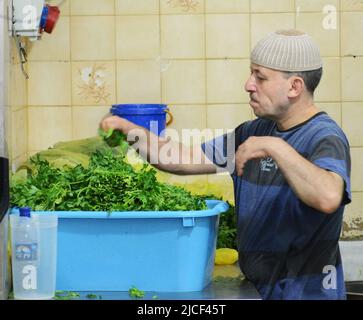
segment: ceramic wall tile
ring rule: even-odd
[[[362,124],[363,114],[363,101],[359,102],[344,102],[342,105],[342,117],[343,129],[347,136],[351,146],[355,147],[356,146],[363,146],[363,128]]]
[[[161,103],[160,64],[158,61],[139,61],[117,61],[117,84],[116,88],[117,98],[117,103]]]
[[[35,106],[44,105],[49,106],[53,105],[58,106],[71,105],[71,79],[70,62],[30,62],[28,65],[29,74],[28,87],[28,102],[30,106]]]
[[[205,0],[160,0],[160,6],[161,14],[195,14],[204,13],[205,4]]]
[[[205,20],[204,15],[166,15],[161,17],[161,54],[162,58],[177,59],[196,59],[205,57]]]
[[[323,58],[323,73],[321,81],[316,90],[315,95],[315,102],[336,102],[340,101],[341,97],[341,92],[340,73],[341,75],[340,66],[340,58]]]
[[[252,0],[250,4],[251,4],[251,12],[255,13],[270,12],[290,12],[294,11],[294,0],[277,0],[273,1],[259,0]]]
[[[271,33],[278,30],[285,29],[291,29],[295,28],[295,13],[271,13],[267,14],[261,13],[263,14],[251,14],[251,50],[256,45],[258,41],[266,36]]]
[[[248,14],[211,14],[206,16],[206,48],[207,58],[249,58],[250,50],[250,33],[249,31],[250,23]]]
[[[352,167],[351,176],[351,187],[352,191],[363,191],[363,178],[362,180],[363,174],[363,147],[354,147],[352,148],[351,149]]]
[[[11,66],[10,70],[9,93],[9,105],[13,110],[21,108],[27,106],[28,101],[27,92],[27,81],[24,76],[22,72],[19,63]]]
[[[342,126],[342,111],[341,104],[339,103],[334,103],[324,102],[322,103],[316,103],[317,107],[322,111],[324,111],[340,126]]]
[[[40,41],[30,42],[29,47],[28,53],[28,57],[30,61],[70,61],[70,19],[67,15],[66,17],[61,16],[55,28],[51,34],[44,33]]]
[[[177,105],[169,104],[168,107],[173,117],[173,120],[170,126],[168,126],[168,129],[173,129],[177,131],[178,135],[179,141],[184,143],[188,143],[185,141],[183,142],[182,139],[183,130],[191,130],[195,129],[201,131],[205,129],[207,124],[206,117],[206,105]],[[185,131],[186,136],[188,133]]]
[[[159,17],[155,15],[141,15],[137,16],[120,16],[116,17],[116,45],[117,59],[154,59],[160,56],[160,36]]]
[[[251,107],[246,104],[226,104],[224,105],[208,105],[207,112],[207,127],[213,129],[222,129],[226,130],[230,129],[234,129],[243,122],[251,120]]]
[[[344,11],[363,11],[363,2],[360,0],[341,0],[341,10]]]
[[[125,0],[115,0],[116,14],[121,15],[150,14],[159,14],[159,0],[139,0],[135,1]]]
[[[341,34],[342,32],[341,53],[343,57],[347,55],[352,56],[363,56],[363,41],[358,41],[357,35],[360,35],[363,29],[363,12],[342,12]]]
[[[333,11],[334,10],[339,11],[340,7],[340,1],[338,0],[296,0],[295,9],[296,7],[296,12],[325,12],[328,14],[329,10]]]
[[[111,15],[115,14],[115,0],[70,0],[70,7],[72,16],[77,15],[90,15],[94,16],[101,15]]]
[[[72,60],[110,60],[115,59],[115,16],[73,16],[71,19],[71,28],[72,32],[71,37],[71,56]]]
[[[363,79],[362,75],[363,65],[363,57],[345,57],[341,59],[342,78],[341,76],[342,94],[342,101],[363,101]]]
[[[172,104],[196,104],[205,103],[205,62],[201,60],[170,60],[163,62],[162,71],[162,99],[163,103]]]
[[[74,140],[79,139],[83,139],[93,137],[98,135],[98,131],[99,125],[104,116],[108,114],[111,106],[73,106],[72,109],[72,126],[73,132],[72,137]]]
[[[325,57],[336,57],[340,56],[340,38],[339,17],[336,18],[336,22],[328,23],[324,18],[324,13],[301,13],[296,19],[296,28],[305,32],[308,33],[319,47],[321,55]]]
[[[27,116],[27,108],[23,106],[23,108],[12,112],[11,122],[12,138],[11,142],[12,146],[11,150],[12,150],[11,158],[16,158],[26,153],[27,151],[27,135],[28,131],[27,122],[28,121]]]
[[[56,143],[62,141],[68,141],[72,139],[72,116],[71,107],[53,107],[29,107],[28,112],[28,150],[31,151],[48,149]]]
[[[240,103],[247,103],[249,100],[249,96],[244,90],[244,85],[248,78],[250,73],[250,60],[233,60],[228,59],[226,60],[211,60],[207,61],[207,98],[208,104],[216,104],[225,103],[229,104]]]
[[[19,53],[17,48],[16,43],[14,38],[10,38],[9,42],[10,56],[10,62],[12,65],[15,64],[19,64],[20,62],[20,58]]]
[[[250,0],[222,0],[224,1],[218,0],[205,0],[206,12],[207,13],[249,13],[249,9],[250,3],[249,5]]]
[[[93,62],[72,62],[72,105],[96,105],[101,106],[114,104],[116,101],[116,63],[113,61],[97,61]]]

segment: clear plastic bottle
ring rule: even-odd
[[[38,274],[39,252],[39,228],[36,222],[32,217],[30,208],[26,207],[19,209],[19,218],[16,224],[12,228],[12,251],[13,257],[12,262],[14,297],[16,299],[38,299],[42,297],[37,297],[38,289]]]

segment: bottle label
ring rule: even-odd
[[[37,243],[28,243],[24,244],[16,244],[15,247],[15,257],[17,261],[32,261],[37,260],[38,256],[38,247]]]

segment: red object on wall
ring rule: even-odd
[[[52,32],[59,18],[60,12],[59,8],[56,6],[51,6],[47,5],[48,9],[48,15],[46,21],[46,23],[44,29],[45,32],[50,33]]]

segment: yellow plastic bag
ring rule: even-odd
[[[218,265],[229,265],[233,264],[238,261],[238,253],[235,249],[225,248],[221,248],[216,250],[215,259],[215,264]]]

